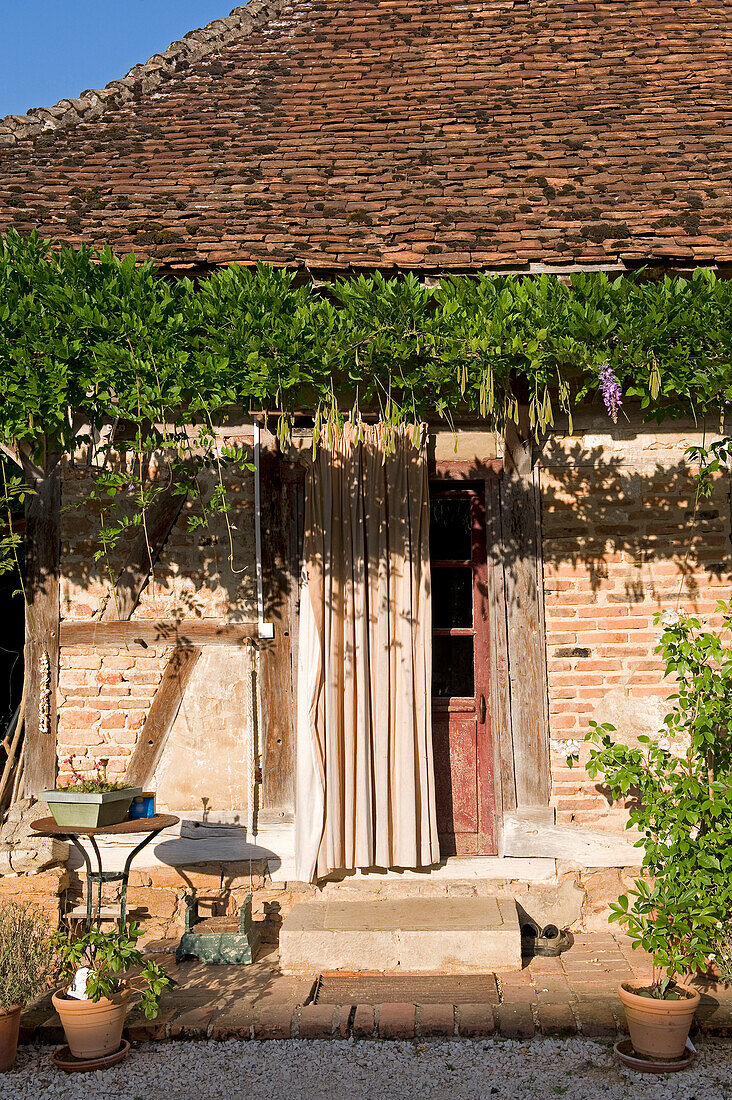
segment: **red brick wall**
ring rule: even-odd
[[[142,653],[122,649],[94,651],[81,647],[63,647],[61,654],[59,689],[58,751],[60,781],[65,783],[72,773],[67,760],[71,756],[77,771],[88,772],[93,768],[95,760],[108,759],[107,771],[111,779],[123,774],[161,677],[169,652],[166,647],[150,648]]]
[[[716,600],[732,595],[730,576],[730,517],[729,476],[718,478],[712,500],[702,502],[693,524],[694,486],[684,454],[687,445],[702,441],[702,433],[690,424],[687,429],[613,425],[600,416],[576,428],[573,436],[557,434],[545,450],[541,470],[550,728],[552,743],[553,798],[559,821],[623,828],[623,808],[610,806],[597,781],[589,780],[582,767],[569,770],[558,747],[564,740],[584,738],[591,719],[614,722],[620,740],[631,741],[640,733],[656,733],[667,708],[665,701],[673,686],[662,678],[663,666],[653,652],[660,629],[653,624],[654,612],[675,607],[680,593],[679,605],[704,617],[713,617]],[[583,745],[580,759],[585,762],[588,750]]]

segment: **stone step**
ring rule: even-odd
[[[515,901],[500,897],[468,897],[464,898],[407,898],[396,900],[359,901],[321,900],[295,905],[283,922],[280,932],[280,967],[284,973],[316,973],[339,970],[353,971],[457,974],[516,970],[521,968],[521,943],[518,916]]]

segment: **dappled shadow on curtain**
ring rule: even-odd
[[[361,442],[348,425],[334,445],[318,451],[307,482],[304,553],[306,583],[301,604],[298,736],[298,807],[317,806],[306,831],[301,810],[299,845],[302,873],[309,878],[315,873],[314,850],[319,850],[317,874],[336,868],[427,865],[439,859],[435,818],[430,705],[431,647],[429,597],[429,494],[424,440],[416,444],[405,429],[388,438],[385,426],[368,427]],[[312,616],[312,645],[303,643]],[[314,760],[308,754],[308,745],[314,746]]]

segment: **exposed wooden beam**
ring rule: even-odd
[[[101,622],[103,621],[63,622],[60,629],[60,645],[65,646],[80,646],[94,648],[112,648],[125,647],[146,649],[153,645],[187,646],[208,644],[227,645],[247,644],[250,640],[257,637],[257,622],[224,623],[211,620],[196,620],[153,619],[147,620]]]
[[[4,453],[6,457],[22,469],[24,469],[22,460],[20,454],[11,447],[4,443],[0,442],[0,450]]]
[[[517,807],[547,805],[550,797],[550,773],[547,708],[546,653],[543,608],[543,570],[541,548],[540,496],[537,473],[533,463],[533,446],[527,422],[526,408],[522,408],[519,424],[507,423],[505,435],[504,475],[501,486],[502,528],[513,743]]]
[[[507,623],[499,476],[493,473],[485,482],[489,616],[489,636],[491,675],[491,712],[494,728],[494,745],[496,773],[500,781],[496,783],[499,823],[502,812],[516,807],[516,784],[514,766],[507,632]]]
[[[126,772],[126,781],[133,785],[145,787],[149,784],[164,748],[171,728],[181,705],[184,693],[202,651],[200,647],[181,647],[174,651],[164,671]]]
[[[147,511],[144,525],[140,527],[126,561],[117,579],[114,592],[110,596],[102,616],[102,621],[129,620],[149,579],[153,568],[168,537],[181,511],[187,495],[175,492],[176,485],[172,483],[161,491]]]
[[[265,582],[265,618],[274,624],[274,639],[261,650],[259,685],[262,724],[259,737],[262,772],[261,804],[263,809],[292,810],[294,805],[295,745],[295,669],[293,665],[298,626],[298,591],[303,514],[304,467],[280,461],[274,438],[268,433],[262,432],[262,492],[263,567]]]
[[[56,773],[56,700],[59,658],[59,582],[61,482],[58,465],[54,464],[51,472],[31,482],[34,493],[26,498],[25,577],[26,598],[25,666],[24,789],[27,794],[34,795],[43,789],[53,787]]]
[[[637,866],[642,862],[642,850],[633,845],[638,835],[625,833],[618,835],[602,831],[527,818],[518,811],[513,814],[506,814],[504,820],[504,852],[505,856],[544,857],[575,862],[585,867],[614,867]]]

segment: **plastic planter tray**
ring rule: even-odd
[[[130,787],[113,791],[98,793],[71,792],[63,789],[42,791],[38,797],[48,803],[50,811],[58,825],[72,829],[76,827],[89,828],[101,827],[120,823],[126,819],[133,799],[143,793],[140,787]]]

